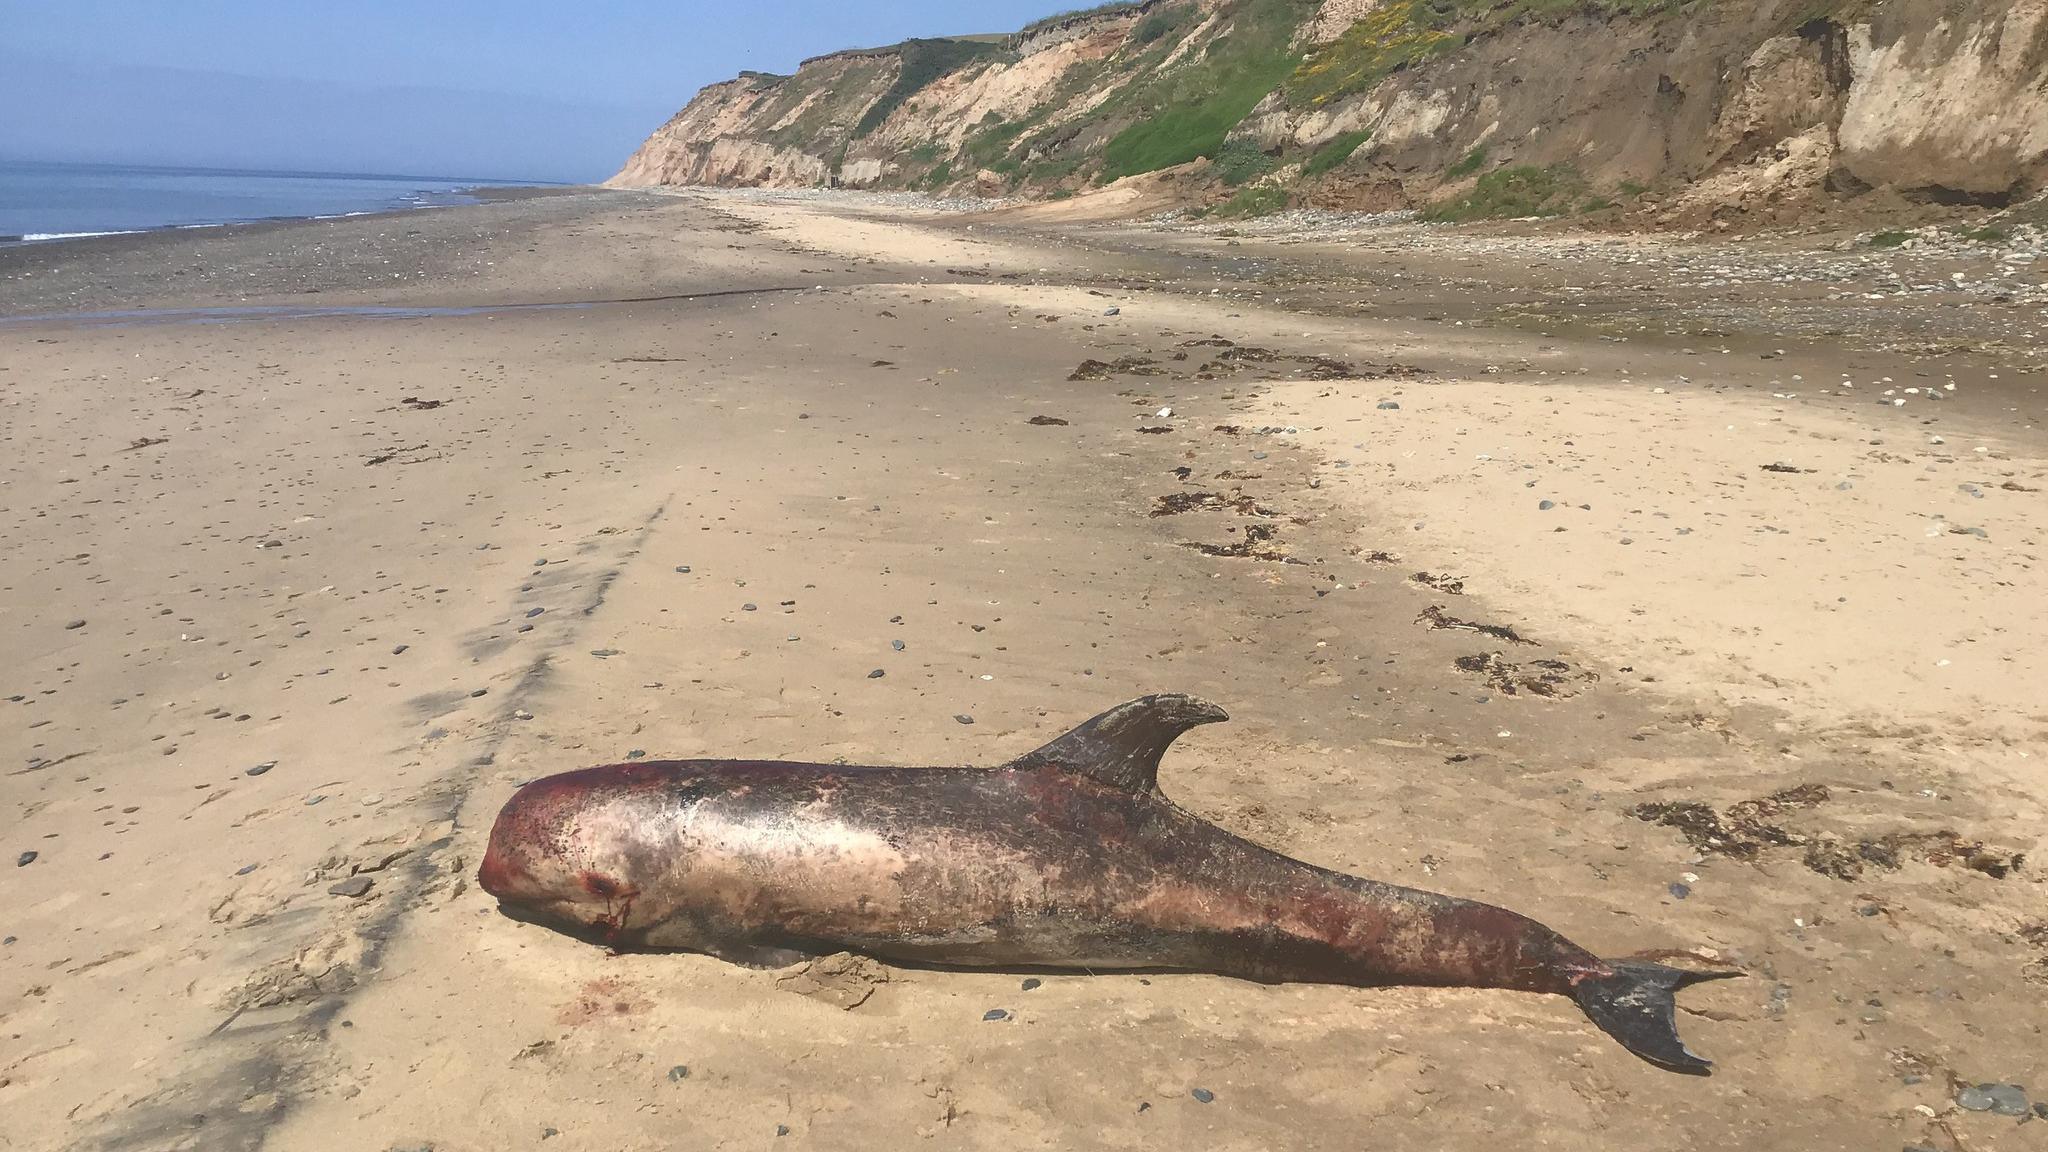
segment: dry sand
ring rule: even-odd
[[[1115,251],[1084,232],[1005,230],[822,203],[628,196],[540,201],[187,241],[167,252],[208,270],[185,297],[162,285],[163,241],[0,265],[0,305],[14,313],[129,303],[487,305],[688,296],[596,307],[273,317],[245,322],[0,322],[0,629],[7,651],[0,799],[0,1148],[291,1149],[1129,1147],[2027,1148],[2048,1126],[1955,1107],[1962,1083],[2013,1082],[2048,1101],[2048,902],[2043,899],[2043,439],[2010,402],[1906,414],[1784,382],[1790,363],[1502,328],[1276,307],[1202,242],[1161,235]],[[494,811],[522,780],[628,756],[736,755],[938,764],[1004,760],[1117,700],[1164,689],[1201,693],[1233,712],[1168,757],[1167,794],[1229,828],[1322,865],[1510,905],[1609,955],[1675,948],[1750,974],[1687,993],[1681,1028],[1720,1068],[1711,1080],[1676,1078],[1634,1061],[1561,1000],[1483,991],[1262,986],[1203,976],[1020,976],[896,969],[849,959],[761,972],[698,956],[613,955],[499,914],[470,880]],[[1810,341],[1791,360],[1907,379],[1930,366]],[[380,286],[374,259],[308,259],[307,247],[413,253],[412,275]],[[1631,814],[1670,801],[1694,835]]]

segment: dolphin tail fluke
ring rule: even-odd
[[[1637,960],[1607,960],[1612,976],[1582,979],[1570,992],[1589,1019],[1640,1058],[1671,1071],[1696,1075],[1708,1075],[1712,1064],[1688,1050],[1676,1030],[1674,993],[1694,983],[1739,975],[1735,972],[1698,972]]]

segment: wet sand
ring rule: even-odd
[[[2043,444],[2030,407],[2040,350],[1994,332],[1946,354],[1884,346],[1857,300],[1779,359],[1574,327],[1543,332],[1440,311],[1446,282],[1514,284],[1515,244],[1418,285],[1347,263],[1382,315],[1272,294],[1275,275],[1358,291],[1358,283],[1261,251],[1259,268],[1217,263],[1230,238],[1085,231],[812,201],[615,194],[561,197],[186,240],[148,237],[0,261],[0,313],[282,306],[298,312],[0,323],[4,445],[0,806],[0,1146],[25,1148],[1014,1147],[1467,1145],[1730,1148],[2029,1147],[2045,1122],[1958,1109],[1960,1084],[2014,1083],[2047,1100],[2048,903],[2043,894]],[[501,916],[471,878],[495,808],[525,779],[621,758],[717,755],[942,764],[1006,760],[1110,704],[1150,691],[1198,692],[1234,715],[1177,746],[1161,778],[1170,797],[1233,830],[1321,865],[1510,905],[1609,955],[1670,948],[1750,975],[1687,992],[1680,1026],[1718,1074],[1679,1079],[1632,1060],[1561,999],[1458,990],[1268,987],[1204,976],[948,974],[841,960],[761,972],[698,956],[615,955]],[[1880,409],[1860,384],[1922,372],[1955,398]],[[1647,310],[1687,315],[1698,301],[1631,288]]]

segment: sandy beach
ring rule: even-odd
[[[609,192],[402,214],[0,250],[0,1001],[0,1149],[1218,1148],[1497,1147],[2001,1150],[2039,1147],[2048,1126],[2048,579],[2048,289],[2039,270],[1960,251],[1845,253],[1778,242],[1536,235],[1398,225],[1314,234],[1088,224],[1025,209],[973,215],[884,197]],[[1206,696],[1233,716],[1176,744],[1161,778],[1168,797],[1228,829],[1318,865],[1513,907],[1610,956],[1662,952],[1745,974],[1686,993],[1680,1027],[1717,1073],[1678,1078],[1632,1059],[1563,999],[1490,991],[1254,984],[1203,975],[1044,975],[900,969],[849,956],[761,971],[698,955],[617,955],[502,915],[473,879],[492,816],[523,781],[595,763],[700,756],[951,765],[1007,761],[1116,702],[1164,690]],[[1981,1083],[2026,1085],[2042,1115],[1961,1109],[1958,1092]]]

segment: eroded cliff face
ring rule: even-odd
[[[926,41],[808,60],[789,78],[752,74],[707,88],[642,146],[612,182],[617,185],[858,186],[1062,197],[1131,175],[1171,169],[1186,198],[1232,213],[1299,204],[1368,209],[1415,207],[1444,218],[1621,211],[1673,220],[1704,215],[1793,216],[1872,192],[1941,203],[2003,204],[2048,186],[2048,0],[1146,0],[1043,23],[1008,37]]]

